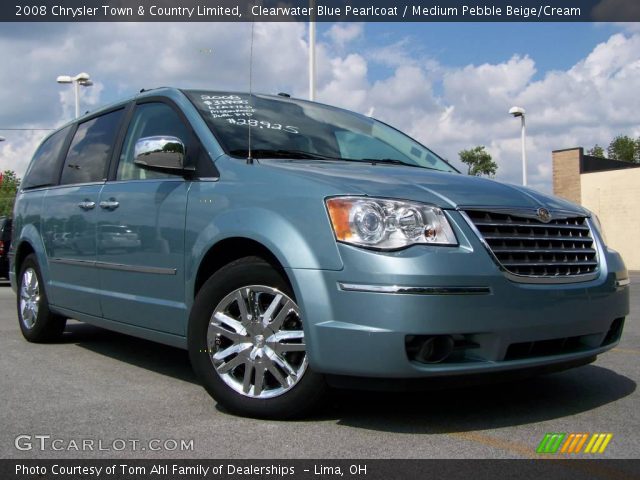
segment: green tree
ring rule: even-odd
[[[15,198],[18,189],[21,181],[14,171],[10,170],[5,170],[2,174],[2,179],[0,182],[0,216],[8,216],[12,215]]]
[[[468,166],[468,175],[479,176],[485,175],[491,178],[495,176],[498,167],[497,163],[492,160],[492,156],[485,150],[485,146],[477,146],[468,150],[463,150],[459,152],[459,159]]]
[[[588,149],[587,155],[600,158],[606,158],[605,152],[603,148],[597,144],[594,147],[589,150]]]
[[[616,160],[631,162],[638,161],[640,154],[638,150],[638,141],[626,135],[618,135],[610,143],[607,150],[608,154],[608,158]]]

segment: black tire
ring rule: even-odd
[[[20,329],[25,339],[30,342],[39,343],[51,342],[59,339],[65,328],[66,324],[66,318],[51,312],[45,290],[40,271],[35,254],[31,254],[26,257],[21,266],[17,281],[18,292],[17,299],[17,310]],[[37,314],[32,317],[23,316],[22,302],[23,298],[23,283],[25,280],[25,273],[29,271],[36,277],[38,291],[37,300],[34,302],[37,306]]]
[[[261,285],[275,289],[286,295],[295,303],[295,298],[290,287],[279,272],[261,258],[255,257],[245,257],[228,264],[210,277],[202,287],[196,297],[189,320],[188,337],[189,354],[192,366],[208,393],[228,411],[239,415],[260,418],[285,419],[303,416],[314,410],[324,398],[327,387],[323,376],[314,372],[308,367],[291,388],[280,395],[269,398],[257,398],[245,395],[235,390],[224,381],[213,365],[207,341],[207,333],[210,321],[218,305],[231,293],[238,289],[252,285]],[[253,373],[255,383],[257,373]],[[261,377],[266,378],[264,372]]]

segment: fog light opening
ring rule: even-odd
[[[440,363],[447,359],[453,351],[454,347],[454,338],[450,335],[439,335],[429,337],[424,341],[415,357],[415,360],[422,363]]]

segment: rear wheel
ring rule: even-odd
[[[284,418],[299,416],[313,409],[321,399],[326,389],[323,377],[309,369],[302,317],[290,287],[278,272],[261,258],[247,257],[231,263],[214,274],[202,287],[196,298],[189,323],[189,349],[192,365],[208,392],[227,409],[238,414],[257,417]]]
[[[50,311],[40,272],[35,255],[31,254],[26,257],[21,266],[18,278],[18,287],[17,308],[20,328],[25,339],[31,342],[48,342],[58,339],[64,330],[67,319]]]

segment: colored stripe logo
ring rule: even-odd
[[[610,433],[562,433],[553,432],[546,433],[537,448],[535,453],[542,454],[554,454],[558,453],[569,454],[600,454],[604,453],[614,435]]]

